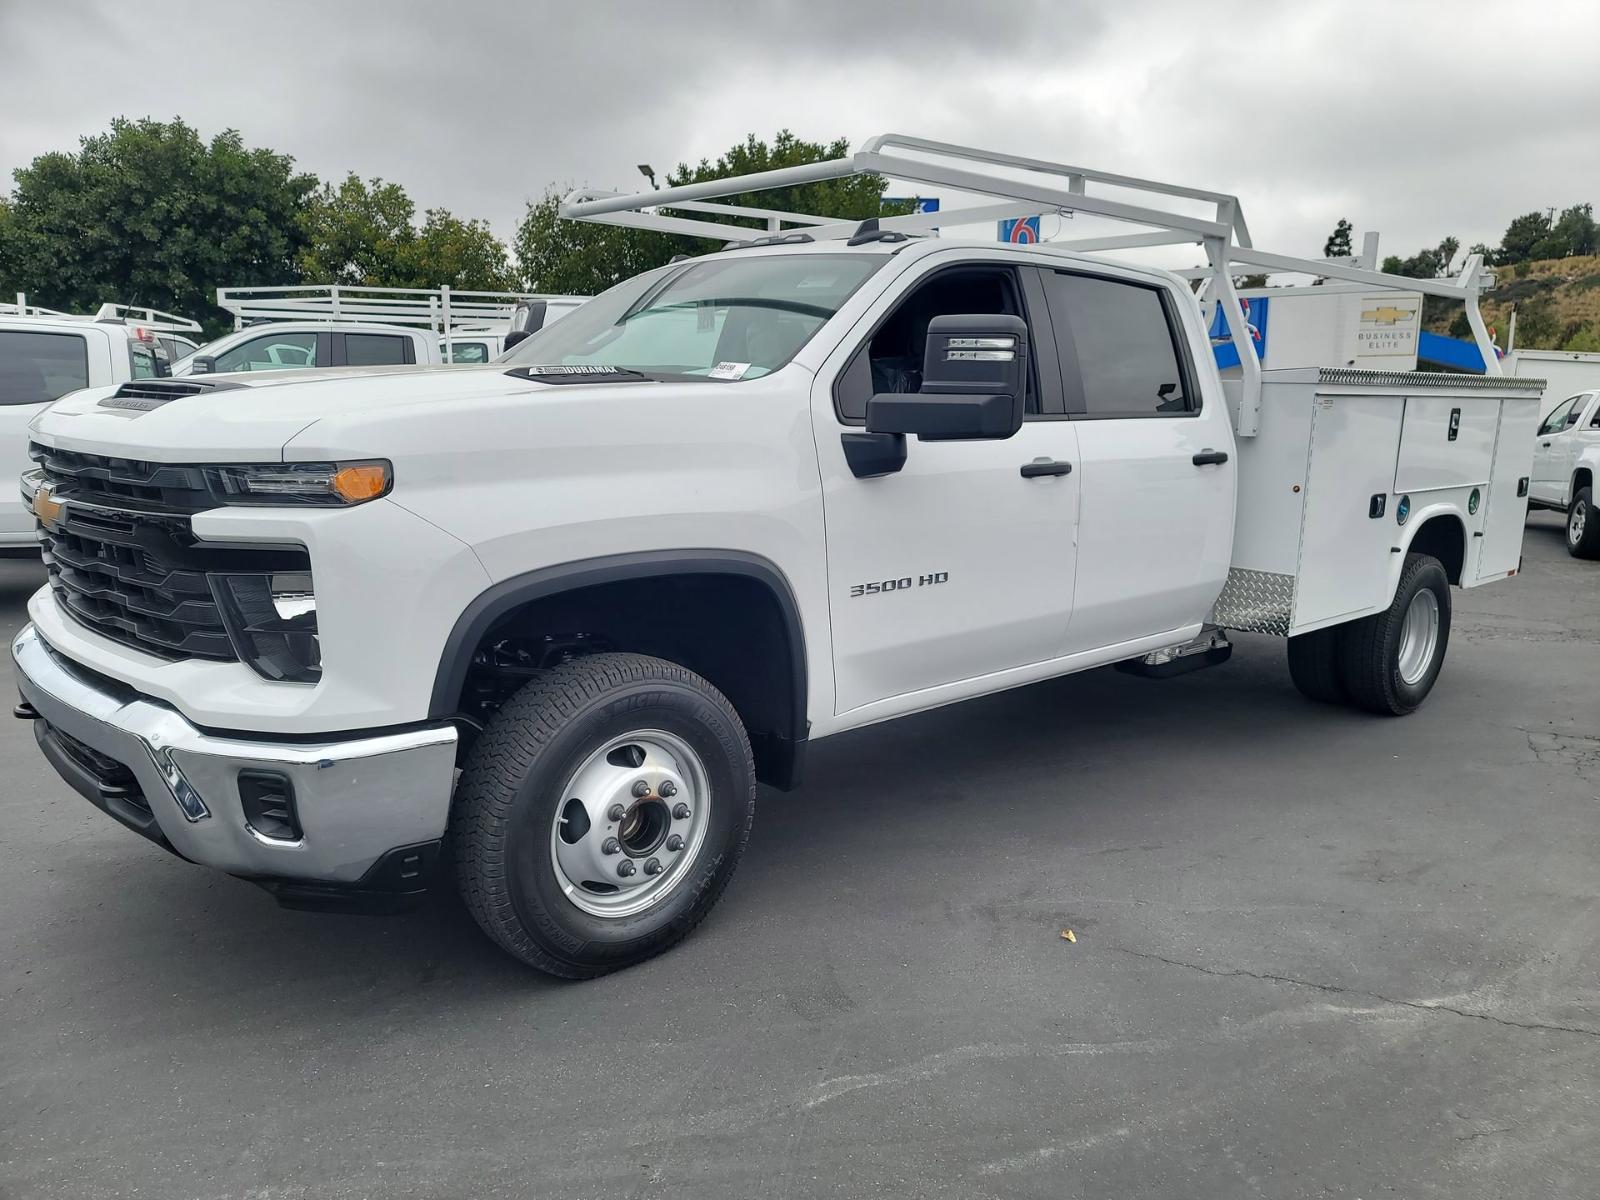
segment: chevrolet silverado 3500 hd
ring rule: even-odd
[[[764,231],[737,223],[750,213],[702,200],[824,176],[810,166],[631,197],[574,197],[568,213],[730,239],[731,247],[628,279],[488,365],[324,377],[154,380],[76,392],[35,420],[33,453],[45,480],[33,498],[49,573],[12,648],[23,702],[43,752],[69,784],[109,814],[183,857],[260,883],[290,905],[363,905],[418,892],[447,852],[468,906],[490,937],[523,961],[564,976],[592,976],[662,951],[696,926],[726,886],[750,831],[757,782],[793,787],[807,740],[1071,671],[1118,663],[1156,675],[1222,661],[1228,627],[1286,635],[1293,679],[1312,698],[1398,715],[1420,705],[1438,677],[1450,633],[1451,593],[1517,572],[1539,383],[1309,367],[1263,374],[1247,344],[1238,381],[1218,374],[1201,303],[1178,276],[1059,249],[924,239],[916,216],[860,224],[775,213]],[[981,181],[1003,216],[1055,205],[1157,225],[1159,237],[1202,245],[1216,270],[1206,302],[1234,307],[1229,262],[1323,273],[1366,289],[1419,286],[1347,263],[1303,264],[1252,250],[1232,198],[1147,184],[1151,194],[1215,200],[1216,221],[1098,199],[1088,187],[1115,176],[902,139],[879,139],[832,167],[975,189]],[[1422,281],[1475,306],[1476,262],[1462,281]]]

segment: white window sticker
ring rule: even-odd
[[[708,378],[731,380],[741,380],[752,364],[745,362],[719,362],[708,373]]]

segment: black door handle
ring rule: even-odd
[[[1542,441],[1542,448],[1549,448],[1553,444],[1549,441]]]
[[[1072,467],[1069,462],[1053,460],[1044,460],[1023,464],[1020,469],[1020,473],[1023,478],[1032,478],[1050,476],[1061,476],[1071,473]]]
[[[1197,466],[1222,464],[1227,462],[1229,457],[1226,452],[1216,451],[1209,448],[1193,455],[1192,460],[1193,464]]]

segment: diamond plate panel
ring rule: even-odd
[[[1295,594],[1295,577],[1291,575],[1235,568],[1231,570],[1215,606],[1213,621],[1224,628],[1287,637],[1291,628]]]

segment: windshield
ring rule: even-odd
[[[709,378],[729,381],[759,377],[783,367],[848,298],[888,257],[883,255],[801,253],[705,259],[641,275],[607,291],[515,347],[499,361],[531,365],[585,366],[626,369],[657,379]]]

